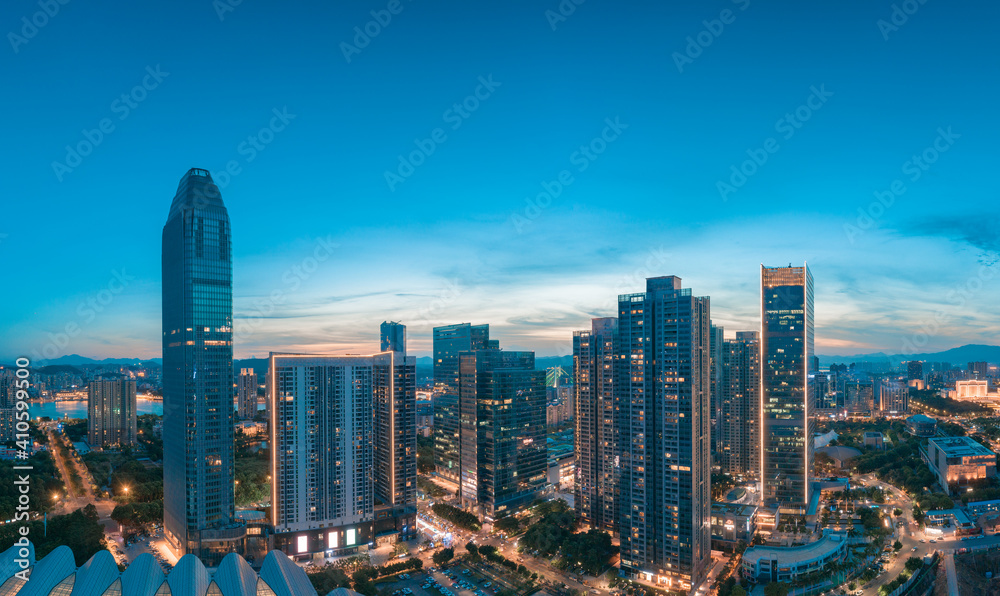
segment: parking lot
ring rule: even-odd
[[[425,571],[402,574],[396,581],[380,583],[380,592],[392,596],[494,596],[501,588],[488,579],[477,573],[467,569],[456,566],[448,570],[443,571],[436,568],[434,572]]]

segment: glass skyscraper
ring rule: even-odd
[[[398,322],[391,322],[385,321],[380,326],[380,351],[384,352],[389,351],[399,352],[404,358],[406,351],[406,326]]]
[[[546,408],[545,371],[535,370],[534,352],[503,351],[493,348],[462,352],[459,356],[460,468],[460,499],[462,506],[488,518],[495,519],[514,513],[533,502],[547,481]]]
[[[647,279],[646,292],[618,296],[618,366],[616,382],[621,423],[619,428],[620,474],[620,518],[621,568],[623,575],[653,582],[674,590],[689,590],[704,577],[710,562],[711,499],[710,484],[710,310],[708,297],[693,297],[690,289],[682,289],[680,277],[670,276]]]
[[[230,221],[220,193],[207,170],[191,168],[180,181],[162,233],[162,336],[164,407],[164,536],[177,554],[195,553],[208,566],[217,566],[226,553],[240,550],[246,528],[234,520],[234,461],[232,258]]]
[[[437,474],[455,482],[459,482],[460,442],[459,403],[459,352],[483,349],[491,346],[498,347],[498,342],[489,342],[489,325],[472,325],[468,323],[464,323],[433,328],[433,369],[435,390],[433,435],[434,443],[434,461]]]
[[[761,267],[761,441],[761,476],[763,502],[770,506],[777,505],[783,513],[804,514],[810,503],[810,482],[813,466],[813,403],[809,383],[814,345],[813,280],[806,264],[801,267]]]

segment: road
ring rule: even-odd
[[[947,576],[947,583],[949,594],[949,596],[959,596],[958,584],[957,579],[957,574],[953,554],[948,554],[944,557]]]
[[[50,450],[67,491],[67,496],[61,499],[53,514],[66,514],[85,507],[89,504],[93,504],[97,510],[100,522],[104,527],[105,537],[109,545],[118,538],[117,542],[121,545],[120,537],[118,537],[119,525],[110,518],[116,504],[111,500],[97,497],[93,492],[90,474],[85,465],[77,461],[72,456],[68,459],[62,457],[60,451],[55,447],[56,443],[64,441],[64,436],[56,434],[50,425],[46,430],[52,450]],[[83,480],[84,493],[80,494],[73,488],[69,472],[70,468],[74,468]]]

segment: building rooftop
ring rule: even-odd
[[[995,455],[992,451],[982,445],[969,437],[961,436],[959,437],[937,437],[928,439],[928,442],[933,444],[939,449],[948,457],[976,456],[983,455]]]
[[[757,507],[752,505],[721,502],[713,502],[711,509],[713,514],[730,514],[747,517],[751,516],[757,511]]]
[[[820,558],[841,547],[844,541],[843,536],[836,534],[828,534],[818,541],[805,545],[793,547],[755,546],[748,548],[742,557],[748,561],[769,560],[777,560],[780,565],[789,565]]]
[[[915,414],[907,419],[907,422],[920,423],[936,423],[935,419],[930,417],[923,414]]]

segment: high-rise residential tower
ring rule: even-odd
[[[246,528],[234,521],[233,335],[231,230],[228,214],[219,190],[206,169],[191,169],[181,179],[162,232],[162,334],[164,411],[163,420],[164,459],[164,536],[176,554],[195,553],[207,566],[217,566],[226,553],[240,549]]]
[[[269,365],[270,439],[274,448],[271,466],[273,480],[271,518],[274,529],[273,546],[292,556],[341,555],[357,551],[359,547],[385,541],[406,540],[415,536],[416,493],[416,472],[414,359],[392,351],[369,355],[343,355],[271,354]]]
[[[710,562],[711,499],[710,484],[710,309],[708,297],[693,297],[690,289],[682,289],[678,276],[648,278],[645,293],[619,295],[617,397],[622,422],[619,428],[621,570],[625,576],[642,578],[675,590],[689,590],[703,578]]]
[[[720,385],[721,415],[718,426],[719,438],[717,446],[722,472],[745,479],[757,479],[760,468],[760,361],[759,332],[737,332],[735,340],[725,340],[722,352],[723,367]]]
[[[459,354],[464,351],[471,351],[493,347],[498,347],[498,342],[489,342],[489,325],[472,325],[468,323],[464,323],[433,328],[433,369],[435,390],[433,435],[434,441],[434,460],[436,473],[457,483],[460,477],[459,471],[460,451],[459,382]]]
[[[237,413],[240,420],[251,420],[256,416],[258,407],[257,391],[258,383],[256,372],[251,368],[242,368],[237,379]]]
[[[137,428],[136,397],[136,381],[122,378],[99,377],[91,381],[88,386],[88,443],[93,449],[114,446],[130,446],[135,444]]]
[[[399,352],[404,358],[406,354],[406,326],[398,322],[391,322],[385,321],[380,326],[380,352],[392,351]]]
[[[813,465],[813,449],[814,421],[812,414],[813,402],[809,384],[810,367],[814,348],[813,278],[807,266],[770,268],[762,265],[761,270],[761,467],[762,497],[765,504],[778,506],[782,512],[801,514],[807,510],[811,498],[810,487]]]
[[[415,357],[406,357],[405,326],[398,323],[390,323],[397,334],[387,346],[391,349],[376,356],[373,365],[374,379],[374,444],[373,451],[376,542],[402,540],[408,540],[416,536],[416,484],[417,474]]]
[[[16,426],[17,378],[15,374],[15,369],[0,367],[0,442],[16,441]]]
[[[535,370],[534,352],[503,351],[497,348],[459,352],[460,470],[460,501],[463,507],[489,519],[495,519],[516,513],[533,502],[547,482],[546,416],[546,398],[545,371]]]
[[[883,416],[899,416],[907,413],[909,408],[909,389],[905,381],[894,379],[882,379],[879,383],[879,408]]]
[[[718,453],[718,438],[720,434],[719,425],[722,415],[722,390],[721,386],[723,371],[724,327],[710,324],[710,377],[711,443],[713,453]]]
[[[591,330],[573,332],[573,343],[575,406],[575,447],[576,463],[575,510],[582,520],[594,528],[616,531],[618,514],[617,431],[619,423],[614,390],[614,381],[616,350],[617,318],[593,318]]]

